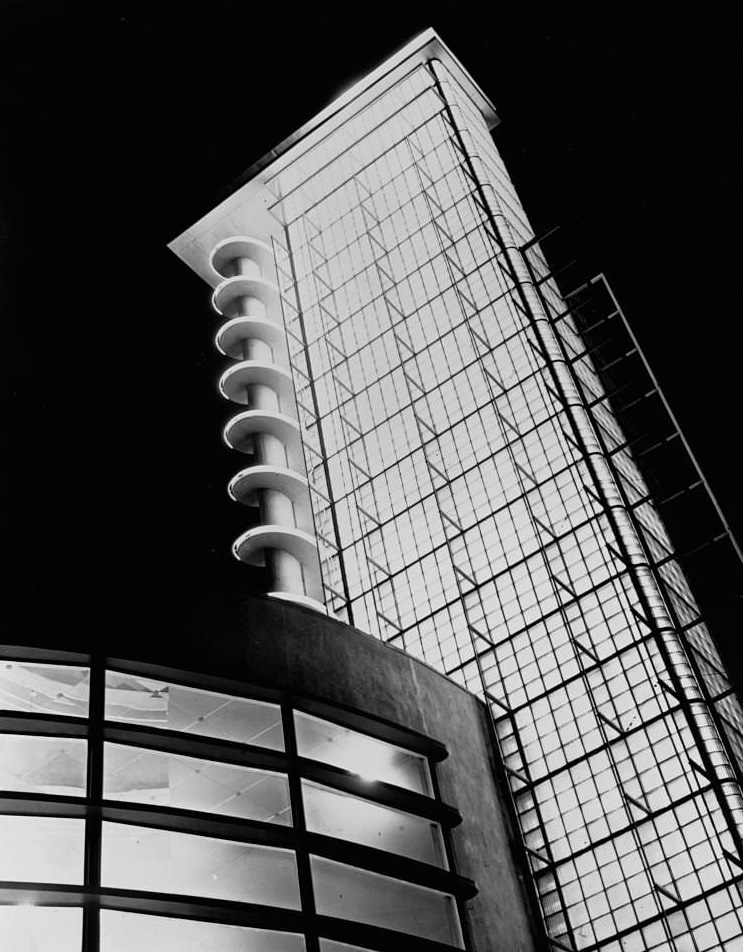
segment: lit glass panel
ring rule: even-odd
[[[304,939],[301,935],[208,922],[103,910],[101,914],[101,952],[170,952],[174,950],[181,952],[303,952],[305,946]]]
[[[301,712],[295,712],[295,719],[298,753],[302,756],[345,769],[369,781],[382,781],[427,795],[432,796],[430,776],[425,758],[412,752],[341,726]]]
[[[317,857],[310,857],[318,913],[407,933],[462,948],[463,942],[454,898],[450,895]]]
[[[9,952],[46,952],[50,950],[57,952],[80,952],[82,941],[82,910],[78,908],[65,908],[25,905],[0,906],[0,935],[3,949]]]
[[[104,774],[104,797],[115,800],[201,811],[287,825],[291,823],[288,781],[282,774],[175,754],[110,743],[105,745]]]
[[[71,884],[82,883],[83,874],[85,825],[83,820],[69,818],[23,815],[0,815],[0,880],[8,881]]]
[[[254,903],[298,909],[300,904],[296,863],[293,852],[286,850],[172,831],[104,822],[101,879],[103,885],[118,888],[198,896],[217,899]]]
[[[84,796],[86,785],[86,743],[83,739],[26,735],[0,734],[0,789],[7,791],[29,792],[45,794]]]
[[[0,664],[0,710],[11,710],[31,713],[58,714],[87,718],[89,693],[89,669],[82,667],[15,661]]]
[[[336,791],[308,781],[302,781],[303,795],[306,820],[308,830],[398,854],[442,867],[446,866],[445,856],[440,828],[437,823]]]
[[[284,749],[280,710],[277,705],[136,675],[108,671],[106,675],[106,719],[177,731],[280,750]]]
[[[321,952],[367,952],[369,951],[357,946],[339,942],[332,940],[320,938],[319,943]]]

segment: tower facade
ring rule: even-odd
[[[489,132],[497,122],[492,104],[436,35],[428,31],[392,57],[248,171],[244,185],[172,243],[172,249],[214,287],[213,305],[221,317],[216,344],[229,360],[219,388],[239,408],[226,424],[225,442],[248,457],[230,491],[258,514],[234,545],[237,558],[268,567],[271,593],[324,610],[431,664],[486,701],[549,941],[556,950],[743,949],[741,711],[666,531],[590,352],[584,297],[564,298],[551,275]]]

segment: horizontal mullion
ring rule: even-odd
[[[299,757],[298,762],[302,777],[372,802],[380,803],[411,814],[433,820],[448,828],[458,825],[461,821],[461,816],[455,808],[428,796],[378,780],[370,782],[351,771]]]
[[[87,718],[62,715],[31,712],[1,711],[0,716],[0,734],[7,733],[16,733],[31,734],[41,736],[52,736],[78,738],[87,738],[89,729],[89,722]]]
[[[579,530],[600,519],[605,514],[602,510],[587,516],[583,521],[573,525],[559,536],[552,535],[549,541],[529,550],[527,554],[522,553],[520,557],[512,562],[505,568],[489,577],[485,582],[476,583],[475,587],[467,592],[474,590],[489,582],[497,580],[528,562],[535,555],[561,543],[567,540]],[[462,529],[462,535],[485,523],[490,519],[507,510],[516,502],[526,498],[542,484],[536,484],[528,490],[496,510],[489,511],[480,518]],[[418,556],[403,567],[390,573],[389,577],[393,579],[426,557],[447,547],[456,536],[452,536]],[[364,534],[352,544],[356,544],[369,536],[376,528]],[[387,522],[382,524],[382,527],[390,525],[401,513],[399,513]],[[374,585],[369,589],[359,594],[367,594],[378,586]],[[422,500],[417,500],[407,511],[416,505]],[[424,499],[430,499],[435,493],[427,495]],[[345,552],[346,546],[340,551]]]
[[[165,753],[173,753],[221,763],[245,766],[254,766],[276,771],[286,771],[286,754],[263,747],[236,742],[143,726],[124,726],[114,722],[104,721],[104,741]]]
[[[419,452],[426,449],[430,444],[444,437],[457,427],[479,414],[495,402],[490,399],[476,407],[472,411],[448,426],[443,430],[429,437],[409,452],[375,473],[370,474],[370,478],[374,480],[387,473]],[[528,430],[520,431],[518,435],[508,442],[500,445],[494,450],[488,447],[488,454],[478,459],[471,465],[459,471],[456,476],[449,479],[450,483],[477,468],[481,463],[490,461],[499,453],[515,445],[551,421],[556,420],[567,411],[559,406],[554,413],[549,415],[539,422],[531,426]],[[353,440],[350,444],[335,451],[327,457],[328,461],[340,458],[357,442],[364,439],[396,416],[411,408],[413,404],[409,404],[381,423],[363,433],[359,440]],[[353,489],[338,497],[337,501],[348,498],[357,490]],[[554,472],[558,474],[575,465],[577,460]],[[583,454],[578,459],[584,459]]]
[[[307,188],[307,183],[344,155],[358,148],[363,141],[372,135],[391,120],[420,99],[433,91],[433,87],[429,86],[416,93],[409,99],[350,144],[339,152],[334,152],[330,159],[287,192],[267,207],[270,212],[276,214],[275,209],[297,192]],[[444,111],[443,106],[436,109],[420,123],[408,130],[390,146],[382,152],[377,151],[372,159],[339,183],[321,199],[306,208],[300,215],[288,222],[287,226],[292,224],[329,197],[382,157],[396,148],[411,135],[427,124]],[[414,69],[401,79],[401,84],[416,70]],[[266,181],[266,187],[270,190],[272,179]],[[282,173],[280,172],[274,177],[280,177]],[[323,138],[318,145],[325,141]]]
[[[380,258],[399,250],[402,246],[428,228],[437,226],[437,220],[432,216],[422,220],[416,216],[415,229],[404,233],[398,242],[388,246],[376,241],[381,254],[375,254],[373,259],[349,276],[340,284],[333,287],[329,294],[323,295],[320,301],[330,297],[346,285],[351,283],[368,268],[377,264]],[[453,198],[441,211],[439,217],[444,216],[462,208],[471,209],[471,198],[468,194]],[[324,267],[344,253],[349,253],[353,246],[370,239],[366,233],[358,233],[346,244],[327,258]],[[454,240],[454,244],[481,230],[483,226],[482,221],[473,219],[471,223],[467,221],[468,216],[460,214],[464,230]],[[399,208],[380,219],[379,227],[401,211],[408,205],[412,205],[417,198],[424,196],[425,192],[421,191],[415,193]],[[315,272],[311,270],[297,275],[296,283],[301,283]],[[400,281],[422,266],[421,265],[395,277],[395,281]],[[437,255],[444,255],[446,250],[437,245]],[[441,180],[447,176],[445,172]],[[487,260],[494,260],[491,256]],[[426,263],[431,260],[426,258]]]
[[[447,892],[465,899],[472,898],[477,892],[475,884],[470,880],[437,866],[421,862],[400,854],[317,833],[305,832],[298,837],[307,850],[312,854],[410,883],[416,884],[442,892]]]
[[[384,298],[390,292],[384,290],[377,294],[373,295],[370,299],[352,311],[343,315],[342,322],[350,321],[368,307]],[[489,299],[477,308],[477,314],[505,299],[512,301],[515,285],[507,288]],[[486,270],[490,265],[492,268],[493,258],[488,261],[482,263],[463,273],[462,277],[455,283],[458,285],[467,282],[471,277]],[[422,305],[428,304],[440,297],[447,291],[456,289],[454,284],[450,284],[443,288],[438,288],[436,293],[425,299],[420,305],[410,312],[412,314],[417,312]],[[321,339],[320,335],[307,342],[307,347]],[[320,307],[320,298],[316,303]],[[315,305],[310,305],[304,309],[308,309]],[[483,285],[488,284],[483,278]],[[370,264],[367,269],[374,266]]]
[[[90,804],[88,812],[100,817],[103,821],[206,836],[221,839],[230,839],[245,843],[255,843],[289,849],[296,847],[297,830],[291,826],[238,817],[232,817],[200,811],[158,806],[108,800],[104,798],[100,804]]]
[[[541,873],[535,873],[535,879],[546,873],[559,874],[560,867],[595,850],[630,831],[638,829],[647,823],[658,819],[676,808],[681,807],[697,798],[714,791],[713,784],[708,784],[674,801],[670,802],[662,808],[644,813],[640,819],[629,821],[626,825],[611,832],[553,862],[553,866]]]

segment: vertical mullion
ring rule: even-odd
[[[458,922],[462,937],[465,950],[469,950],[473,948],[472,936],[466,902],[461,896],[455,895],[455,902],[458,918]],[[445,855],[449,872],[455,873],[457,868],[456,859],[452,840],[451,829],[443,824],[438,824],[441,834],[444,846]],[[431,782],[431,787],[433,799],[437,804],[442,802],[436,767],[430,757],[426,757],[428,772]]]
[[[295,842],[301,906],[305,923],[305,942],[307,952],[319,952],[319,943],[316,920],[316,911],[309,852],[307,846],[305,814],[304,812],[293,709],[290,703],[282,703],[282,715],[293,825],[296,835]]]
[[[99,952],[100,942],[100,892],[102,828],[101,813],[103,785],[103,730],[105,687],[105,662],[102,655],[94,655],[91,663],[87,763],[87,805],[84,868],[84,882],[86,897],[83,914],[83,952]]]

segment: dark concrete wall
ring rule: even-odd
[[[358,630],[304,608],[274,599],[256,597],[217,617],[196,619],[180,640],[173,631],[168,638],[142,638],[143,632],[109,632],[104,642],[107,657],[132,660],[237,680],[341,705],[421,733],[445,745],[450,755],[436,766],[441,798],[459,810],[464,821],[452,831],[458,873],[474,880],[480,893],[466,904],[474,952],[531,952],[541,947],[527,891],[518,873],[509,815],[500,796],[484,707],[477,699],[428,666]],[[99,645],[65,644],[69,650],[102,650]]]

